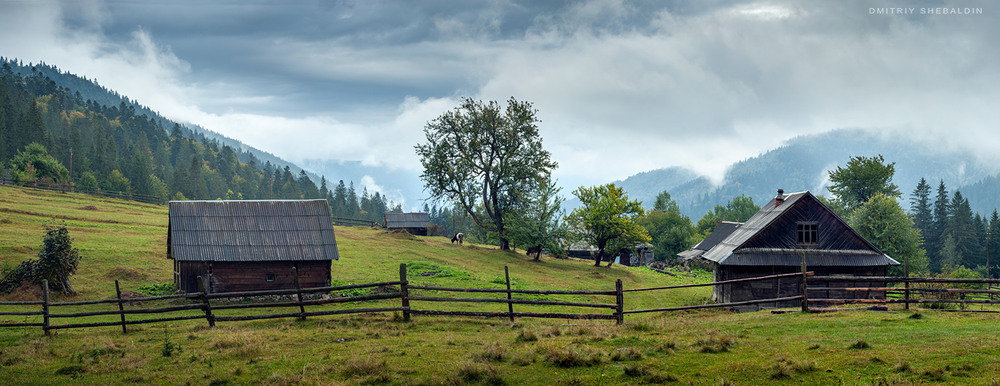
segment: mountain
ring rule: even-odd
[[[7,63],[14,76],[29,77],[37,73],[39,77],[46,79],[54,85],[68,90],[74,98],[83,101],[91,101],[98,106],[116,107],[120,110],[133,109],[135,115],[146,116],[163,127],[170,128],[176,123],[184,135],[202,137],[209,141],[228,146],[243,153],[239,159],[243,162],[249,162],[251,154],[262,165],[269,162],[278,169],[282,169],[287,166],[294,175],[298,175],[303,169],[299,166],[284,160],[272,154],[245,144],[237,140],[219,134],[194,124],[173,122],[152,109],[102,86],[96,80],[62,71],[58,67],[41,62],[36,64],[21,62],[15,59],[7,59],[0,57],[0,62]],[[321,176],[306,170],[306,174],[314,181],[318,181]]]
[[[722,185],[714,186],[706,178],[686,169],[674,167],[636,174],[616,183],[625,188],[631,198],[640,200],[650,207],[659,191],[667,190],[677,202],[685,214],[696,220],[718,204],[724,204],[741,194],[752,198],[757,205],[766,202],[774,196],[779,188],[789,192],[808,190],[818,195],[828,195],[828,171],[845,164],[853,156],[873,156],[881,154],[887,162],[894,162],[896,171],[894,180],[906,200],[920,179],[925,177],[935,190],[939,181],[943,181],[950,193],[959,188],[969,200],[974,210],[984,214],[991,213],[998,204],[996,198],[1000,189],[1000,179],[996,175],[999,169],[996,165],[983,161],[970,152],[954,149],[945,149],[907,137],[891,136],[858,129],[842,129],[821,134],[802,136],[788,140],[784,145],[751,158],[733,164],[726,173]]]
[[[196,126],[184,125],[165,118],[150,109],[93,82],[43,63],[32,65],[0,57],[0,170],[17,184],[39,186],[71,186],[78,191],[159,203],[173,199],[327,199],[335,216],[378,220],[387,210],[401,210],[399,206],[379,192],[369,192],[348,182],[317,176],[272,155]]]

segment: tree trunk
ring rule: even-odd
[[[535,261],[539,261],[540,260],[541,248],[540,246],[539,246],[534,259]]]
[[[504,251],[509,251],[510,249],[510,245],[509,240],[505,238],[501,238],[500,241],[500,249]]]
[[[594,266],[596,267],[600,267],[601,261],[603,257],[604,253],[603,250],[599,250],[597,254],[595,256],[595,262]]]

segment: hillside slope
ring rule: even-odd
[[[172,282],[172,261],[166,258],[167,207],[72,193],[60,193],[5,186],[0,186],[0,264],[14,265],[37,255],[46,224],[65,224],[82,256],[78,271],[71,279],[81,299],[108,298],[114,294],[114,279],[121,279],[124,289],[133,290],[141,285]],[[703,279],[670,277],[647,270],[619,266],[595,269],[588,261],[545,258],[537,263],[521,253],[502,252],[495,247],[469,244],[459,246],[442,237],[418,237],[359,227],[335,227],[341,259],[332,264],[333,281],[359,283],[397,280],[401,262],[414,266],[411,281],[418,284],[487,288],[499,288],[504,282],[504,266],[508,266],[515,288],[547,289],[614,290],[614,280],[621,278],[627,288],[658,286]],[[705,300],[709,291],[681,291],[687,302]],[[646,296],[630,306],[653,305],[666,299]],[[680,297],[669,295],[669,299],[680,301]]]

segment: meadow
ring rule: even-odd
[[[416,316],[404,323],[398,313],[387,313],[223,323],[211,329],[203,319],[132,326],[125,335],[116,327],[58,330],[46,338],[39,328],[0,328],[0,379],[17,384],[107,383],[170,384],[655,384],[664,383],[717,384],[805,383],[812,384],[905,384],[938,382],[993,385],[1000,372],[1000,341],[997,315],[893,309],[889,312],[850,312],[822,314],[731,313],[722,309],[627,315],[623,326],[612,322],[521,318],[512,323],[506,319]],[[45,224],[66,224],[83,257],[78,273],[71,279],[79,294],[55,297],[57,301],[113,298],[115,278],[120,280],[124,291],[171,281],[171,261],[166,258],[167,207],[87,196],[0,187],[0,264],[14,265],[37,254]],[[538,263],[519,253],[502,252],[488,245],[452,245],[447,239],[394,234],[375,229],[335,227],[341,259],[332,264],[335,284],[396,281],[400,262],[410,265],[410,282],[416,285],[489,288],[504,287],[504,266],[509,267],[514,289],[611,290],[619,278],[627,289],[710,281],[704,271],[668,276],[647,269],[617,266],[594,268],[589,262],[544,258]],[[708,288],[626,293],[625,310],[707,303]],[[419,303],[413,307],[505,311],[507,305]],[[373,307],[398,304],[398,299],[336,306]],[[0,300],[25,300],[34,293],[23,289]],[[582,295],[569,301],[594,301]]]

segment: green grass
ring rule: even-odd
[[[224,323],[209,329],[203,319],[132,326],[126,335],[117,327],[59,330],[46,338],[38,328],[0,328],[0,379],[29,384],[95,383],[186,384],[544,384],[763,384],[780,383],[831,384],[901,384],[939,382],[991,385],[1000,373],[1000,344],[996,315],[901,311],[891,313],[772,314],[765,312],[735,314],[719,310],[627,315],[623,327],[608,321],[525,319],[518,320],[415,316],[408,324],[392,313]],[[0,187],[0,221],[0,256],[0,260],[13,264],[35,255],[47,221],[65,219],[84,258],[72,282],[81,294],[56,300],[102,299],[114,296],[113,276],[121,277],[124,290],[170,282],[170,261],[165,258],[166,207],[79,196]],[[399,263],[408,263],[411,283],[430,286],[505,288],[504,266],[508,266],[515,289],[613,289],[615,279],[622,279],[626,289],[708,281],[706,275],[673,277],[631,267],[594,268],[587,262],[543,258],[541,262],[483,245],[451,245],[447,239],[397,235],[370,229],[336,227],[341,260],[333,263],[333,280],[341,284],[398,280]],[[708,289],[625,293],[625,310],[695,304],[707,301]],[[451,304],[412,302],[415,308],[506,311],[506,304]],[[614,302],[609,296],[546,297],[556,300]],[[343,308],[399,305],[396,299],[334,306]],[[467,294],[436,293],[428,296],[471,296]],[[516,305],[515,310],[552,311]],[[4,320],[21,321],[26,317],[0,317]]]

